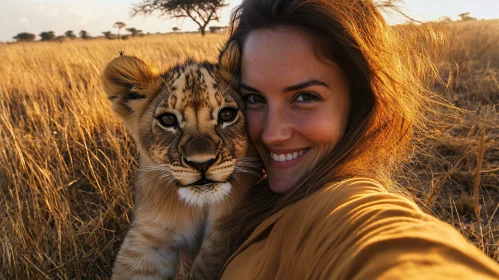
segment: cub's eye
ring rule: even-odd
[[[219,113],[219,117],[218,115],[219,121],[219,123],[227,122],[231,122],[236,118],[237,114],[237,109],[228,107],[225,107],[227,108],[223,108]]]
[[[157,117],[158,120],[162,126],[169,127],[174,127],[178,125],[178,123],[177,119],[175,115],[171,113],[166,113]]]

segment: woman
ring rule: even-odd
[[[499,266],[471,244],[454,228],[426,214],[411,200],[396,192],[391,176],[406,155],[414,134],[423,132],[425,110],[430,101],[419,75],[430,66],[429,58],[411,48],[391,30],[371,0],[245,0],[233,15],[231,36],[224,51],[232,60],[224,66],[240,77],[240,89],[246,103],[249,136],[258,151],[266,169],[269,189],[259,188],[231,223],[236,234],[240,239],[236,241],[237,249],[222,270],[220,279],[499,279]]]

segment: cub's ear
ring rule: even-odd
[[[104,89],[108,97],[113,103],[112,107],[115,112],[122,117],[125,118],[133,114],[135,111],[143,109],[148,100],[156,93],[161,81],[157,70],[149,66],[141,60],[135,57],[122,55],[112,60],[105,68],[102,75]]]
[[[239,45],[237,40],[230,40],[223,48],[219,56],[219,60],[220,74],[225,81],[236,89],[238,89],[239,85],[240,71],[240,63],[241,58]]]

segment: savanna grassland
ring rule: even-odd
[[[10,44],[0,46],[0,279],[103,279],[109,277],[113,261],[131,218],[132,199],[129,184],[137,164],[135,147],[117,116],[112,112],[101,86],[100,74],[107,62],[118,55],[120,51],[138,56],[158,68],[163,69],[188,57],[215,60],[225,35],[173,34],[149,36],[121,41],[104,39]],[[425,205],[430,212],[452,224],[489,256],[499,262],[499,124],[498,120],[499,86],[499,20],[452,23],[448,25],[449,54],[438,61],[437,65],[441,78],[434,90],[463,111],[442,108],[435,117],[436,121],[431,127],[433,136],[424,140],[414,159],[408,163],[399,181]]]

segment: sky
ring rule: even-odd
[[[116,32],[116,28],[113,28],[113,24],[118,21],[124,21],[128,27],[132,27],[153,33],[159,32],[163,33],[170,32],[174,26],[186,31],[197,30],[198,26],[190,20],[170,19],[154,15],[147,17],[142,16],[130,17],[130,10],[133,5],[142,2],[138,0],[9,0],[0,0],[0,41],[13,41],[12,37],[21,32],[29,32],[37,35],[44,31],[53,31],[58,35],[62,35],[68,30],[73,30],[76,35],[81,30],[86,30],[93,36],[101,36],[103,31],[109,31]],[[490,19],[499,18],[499,0],[405,0],[404,9],[407,13],[417,19],[422,21],[435,20],[443,16],[449,16],[453,19],[457,19],[457,15],[464,12],[470,12],[473,17],[480,19]],[[228,0],[228,7],[223,8],[220,14],[222,20],[211,25],[228,25],[230,12],[234,7],[241,3],[241,0]]]

